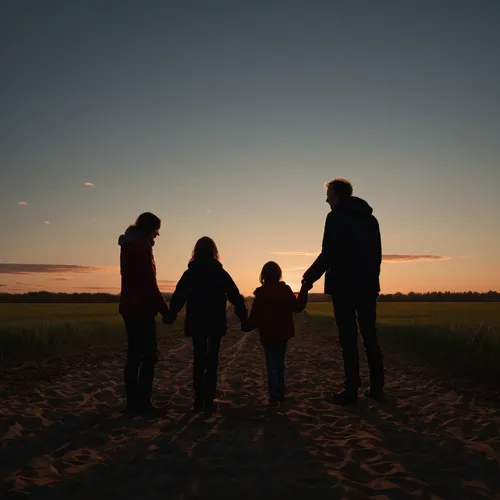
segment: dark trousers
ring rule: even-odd
[[[267,372],[268,388],[270,398],[274,399],[278,399],[284,396],[285,388],[285,357],[287,346],[287,341],[264,345],[264,349],[265,355]]]
[[[155,367],[158,357],[155,316],[149,316],[147,317],[124,317],[128,343],[127,348],[127,357],[124,375],[125,387],[128,401],[147,401],[151,396]]]
[[[363,342],[370,373],[370,388],[374,391],[382,391],[384,384],[384,370],[382,353],[377,339],[376,320],[376,295],[358,295],[335,298],[333,303],[335,319],[338,329],[344,364],[344,387],[346,391],[356,393],[360,385],[358,343],[358,325]]]
[[[213,336],[207,335],[193,335],[192,341],[194,357],[193,368],[193,383],[195,395],[195,399],[210,404],[213,402],[216,393],[217,385],[218,360],[221,342],[221,338],[218,334]]]

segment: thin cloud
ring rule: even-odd
[[[8,286],[5,284],[0,284],[0,288]]]
[[[443,261],[453,259],[449,256],[444,256],[421,254],[388,254],[383,256],[383,262],[402,263],[406,262],[427,261]]]
[[[55,278],[55,281],[68,281],[68,280],[67,278],[57,277],[59,278]]]
[[[91,187],[95,186],[96,185],[92,182],[88,181],[86,182],[84,182],[84,186]]]
[[[20,201],[19,200],[18,205],[24,206],[26,206],[29,204],[25,201]]]
[[[454,257],[426,254],[385,254],[381,257],[384,262],[397,263],[401,263],[421,261],[443,261],[452,259]],[[310,251],[277,251],[279,252],[271,252],[276,255],[300,257],[317,257],[321,251],[312,252]]]
[[[289,268],[283,269],[283,272],[288,273],[298,272],[307,270],[307,267],[301,266],[303,267],[299,267]]]
[[[34,264],[0,263],[0,274],[26,274],[41,273],[45,274],[50,273],[89,273],[91,272],[107,270],[107,267],[70,265],[42,264]]]
[[[271,252],[272,254],[286,256],[306,256],[308,257],[315,256],[315,257],[319,255],[320,251],[310,252],[312,251],[274,251],[276,252]]]
[[[45,225],[51,225],[52,223],[52,222],[48,220],[45,220],[43,221]]]
[[[177,282],[172,280],[158,280],[157,282],[159,287],[161,291],[166,292],[173,292],[175,288]]]
[[[120,288],[118,287],[108,286],[110,287],[102,286],[74,286],[73,289],[90,290],[120,290]]]

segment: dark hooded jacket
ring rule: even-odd
[[[222,264],[214,259],[199,259],[189,262],[188,268],[181,277],[171,298],[170,305],[170,312],[172,316],[176,316],[186,304],[186,312],[184,328],[186,336],[210,335],[223,336],[227,333],[227,325],[226,310],[228,301],[234,305],[236,313],[241,322],[247,320],[247,308],[243,297],[229,274],[223,268]]]
[[[158,312],[164,314],[168,311],[168,307],[158,287],[156,277],[156,269],[152,247],[155,241],[133,228],[126,231],[126,233],[120,236],[118,242],[121,248],[120,256],[121,290],[119,309],[119,313],[124,316],[156,316]]]
[[[357,294],[361,293],[376,294],[380,292],[379,276],[382,258],[381,239],[378,221],[372,214],[373,210],[366,201],[357,197],[350,197],[338,204],[327,216],[324,233],[321,253],[315,261],[302,277],[309,282],[316,282],[325,272],[325,293],[330,294],[333,298],[347,294]]]
[[[293,313],[302,311],[307,306],[307,292],[301,291],[297,297],[286,283],[282,282],[265,284],[254,291],[254,299],[246,330],[259,328],[260,339],[263,345],[286,341],[294,336],[294,322]]]

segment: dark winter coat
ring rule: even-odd
[[[121,289],[119,311],[120,315],[133,317],[156,316],[158,312],[163,314],[168,311],[168,307],[158,287],[156,277],[156,269],[152,247],[154,243],[151,238],[145,236],[136,230],[131,229],[121,236],[118,241],[121,248],[120,255]]]
[[[289,340],[294,336],[294,322],[293,313],[302,311],[307,306],[307,292],[301,291],[297,297],[286,283],[282,282],[265,284],[254,291],[254,299],[246,330],[258,328],[262,344],[266,345]]]
[[[302,277],[312,283],[319,279],[325,272],[325,293],[330,294],[334,297],[351,293],[364,293],[375,294],[380,291],[380,285],[379,278],[382,258],[381,239],[378,221],[372,214],[373,210],[366,201],[356,197],[351,197],[339,203],[328,215],[325,226],[321,253],[315,261]]]
[[[244,299],[231,277],[223,268],[222,264],[214,259],[190,261],[187,269],[181,277],[171,298],[170,305],[170,314],[175,317],[186,304],[186,312],[184,328],[186,336],[210,335],[223,336],[227,331],[227,325],[226,310],[228,301],[234,305],[236,313],[241,322],[247,319],[247,310]]]

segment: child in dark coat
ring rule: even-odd
[[[164,319],[165,323],[173,323],[178,313],[186,304],[186,312],[184,328],[185,335],[191,337],[194,352],[193,373],[193,382],[195,395],[193,409],[197,413],[203,410],[208,413],[213,412],[217,383],[218,358],[222,337],[226,334],[227,330],[226,310],[228,301],[234,305],[236,314],[242,323],[247,320],[247,309],[244,299],[231,277],[219,261],[219,254],[215,243],[210,237],[202,237],[196,244],[188,268],[181,277],[171,298],[169,314],[165,315]]]
[[[288,285],[281,280],[282,274],[281,269],[277,263],[271,261],[265,264],[261,272],[260,279],[262,286],[254,291],[254,299],[249,319],[243,325],[243,331],[250,331],[256,328],[259,330],[260,340],[264,348],[267,369],[268,387],[270,404],[275,407],[284,399],[285,391],[285,356],[288,340],[294,336],[294,322],[293,313],[302,311],[307,306],[308,291],[311,287],[306,283],[304,283],[297,297]]]

